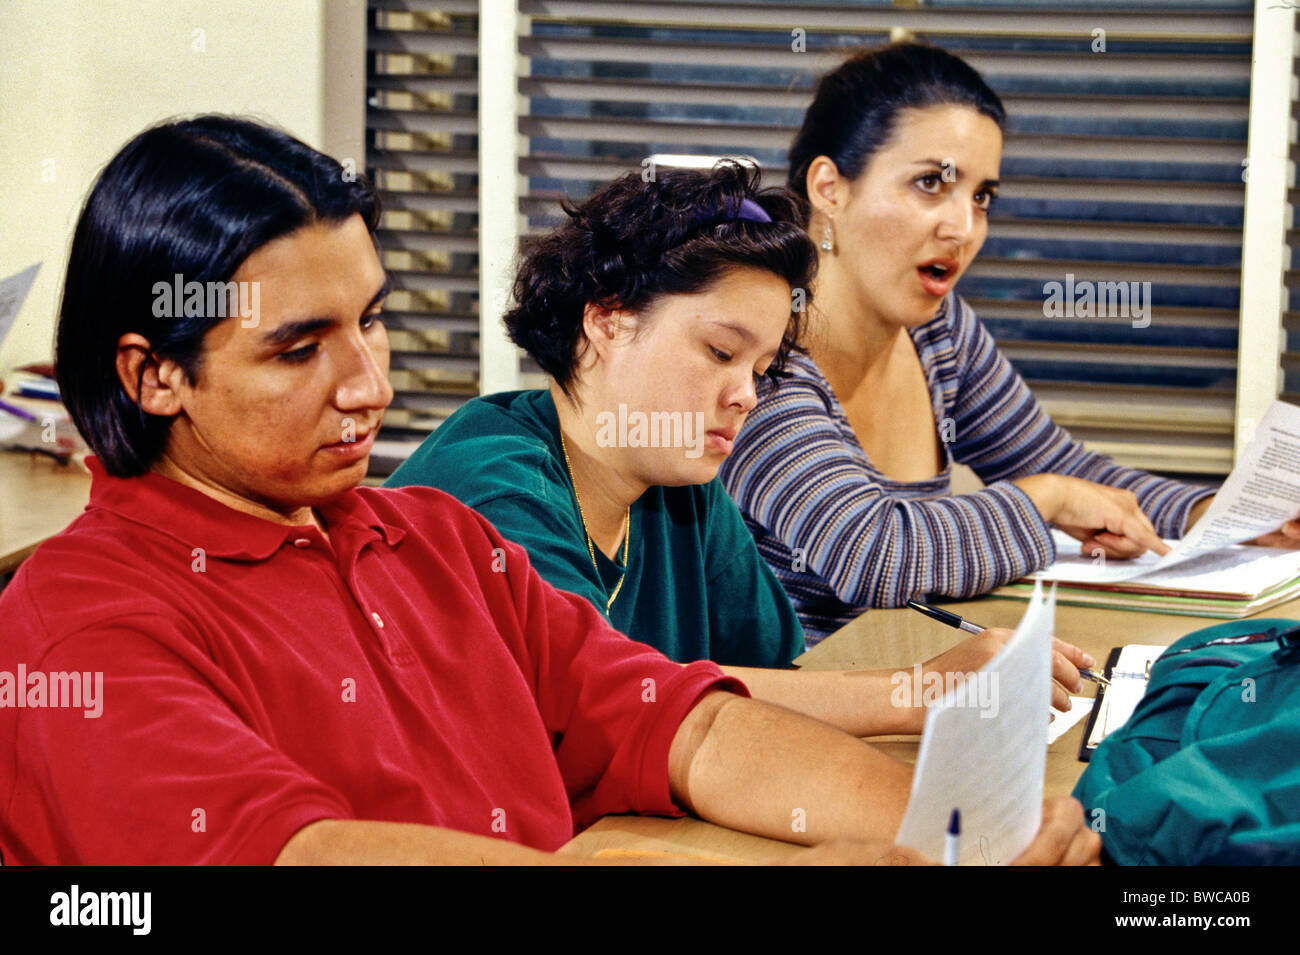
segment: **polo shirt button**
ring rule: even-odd
[[[298,548],[309,548],[311,545],[311,541],[306,538],[298,538],[293,541],[293,545]]]
[[[371,616],[376,626],[380,629],[384,628],[384,623],[380,615],[376,612],[372,611]]]

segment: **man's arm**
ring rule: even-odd
[[[474,866],[503,865],[580,866],[701,864],[699,857],[666,855],[650,857],[596,859],[546,852],[501,839],[419,824],[352,820],[319,820],[298,831],[286,844],[275,860],[274,865],[459,865]]]
[[[891,704],[891,670],[830,670],[824,671],[721,666],[723,672],[742,681],[754,698],[806,714],[837,727],[854,736],[920,733],[925,711],[923,707],[898,707]]]
[[[900,824],[910,791],[911,769],[817,720],[780,708],[750,701],[724,691],[708,693],[691,711],[676,734],[668,760],[673,794],[683,807],[719,825],[810,845],[839,836],[888,844]],[[417,824],[347,820],[322,820],[299,829],[276,858],[276,865],[356,864],[572,865],[591,860],[551,854],[499,839]],[[792,811],[809,806],[806,832],[794,831]]]
[[[789,842],[812,845],[834,838],[892,841],[902,821],[910,794],[912,770],[906,765],[820,721],[783,708],[723,692],[711,692],[692,709],[677,732],[669,754],[669,779],[674,800],[688,811],[719,825]]]
[[[681,724],[669,753],[669,773],[674,798],[685,808],[713,823],[775,839],[819,847],[802,862],[911,864],[924,860],[914,851],[891,845],[909,799],[912,772],[907,766],[815,719],[717,690],[706,695]],[[297,831],[277,857],[276,865],[353,864],[566,865],[606,864],[610,861],[556,855],[503,840],[417,824],[346,820],[320,820]],[[1097,860],[1101,840],[1084,826],[1081,808],[1071,799],[1048,800],[1038,838],[1017,861],[1022,864],[1091,863]]]
[[[704,696],[679,727],[669,754],[670,783],[675,801],[698,816],[720,825],[785,841],[813,845],[847,841],[867,843],[869,850],[858,860],[867,862],[896,836],[910,796],[912,770],[868,745],[814,719],[775,706],[717,691]],[[1102,841],[1086,827],[1078,801],[1063,798],[1046,801],[1039,834],[1017,861],[1022,864],[1087,864],[1097,862]]]
[[[561,863],[557,856],[509,841],[420,824],[353,820],[319,820],[300,829],[285,845],[275,860],[274,865],[532,865]]]

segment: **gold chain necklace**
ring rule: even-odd
[[[585,514],[577,488],[563,433],[561,428],[560,435],[562,451],[577,503],[583,525],[586,543],[593,566],[596,570],[598,579],[600,579],[600,573],[596,560],[593,542],[589,532]],[[622,558],[624,568],[618,582],[607,601],[607,614],[618,595],[626,577],[630,534],[630,504],[625,515],[624,540]]]

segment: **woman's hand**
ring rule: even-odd
[[[922,664],[922,673],[935,672],[943,674],[945,692],[950,684],[946,674],[956,674],[953,685],[960,686],[966,674],[976,672],[994,657],[1015,631],[1004,628],[989,628]],[[1078,647],[1054,638],[1052,658],[1052,707],[1063,712],[1071,708],[1070,693],[1082,691],[1082,681],[1078,670],[1095,666],[1095,661]],[[924,725],[924,708],[917,707],[911,730],[920,734]]]
[[[1149,549],[1162,556],[1170,550],[1156,533],[1150,521],[1142,512],[1133,492],[1067,476],[1055,474],[1036,474],[1012,481],[1029,497],[1045,521],[1052,524],[1082,542],[1082,552],[1093,557],[1099,548],[1109,558],[1133,559]]]
[[[1248,542],[1250,544],[1268,547],[1300,549],[1300,519],[1285,522],[1277,531],[1268,533]]]

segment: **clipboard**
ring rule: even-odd
[[[1152,664],[1167,651],[1167,647],[1145,644],[1132,644],[1111,649],[1102,675],[1112,682],[1110,686],[1099,685],[1094,704],[1088,718],[1079,753],[1079,760],[1087,763],[1102,739],[1093,739],[1098,720],[1103,720],[1102,728],[1106,729],[1107,735],[1125,723],[1139,704],[1149,683]],[[1121,718],[1111,719],[1111,707],[1128,708]],[[1144,672],[1140,673],[1133,669],[1127,672],[1117,671],[1122,660],[1127,667],[1143,666]],[[1141,693],[1130,692],[1131,687],[1135,692],[1139,682],[1134,678],[1140,678]],[[1128,661],[1124,661],[1125,651],[1131,651]],[[1112,697],[1111,701],[1106,700],[1108,695]]]
[[[1094,702],[1086,723],[1079,749],[1079,761],[1090,762],[1091,756],[1097,746],[1090,746],[1089,742],[1092,738],[1095,725],[1103,708],[1104,698],[1107,686],[1098,684]],[[1117,665],[1122,648],[1117,646],[1111,650],[1104,667],[1102,675],[1108,679]]]

